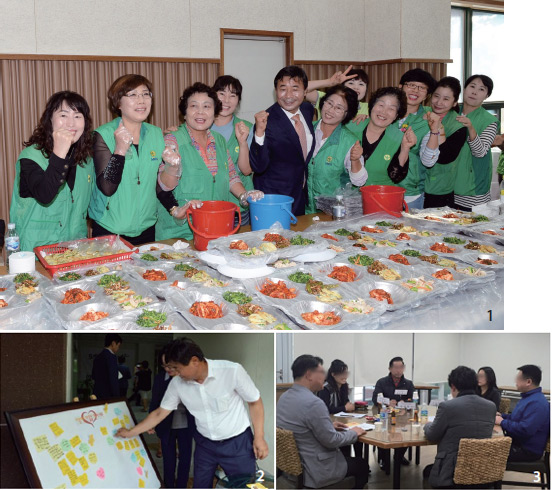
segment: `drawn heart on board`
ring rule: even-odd
[[[82,413],[81,417],[84,422],[91,425],[93,427],[94,427],[94,423],[97,419],[97,415],[95,411],[91,410],[90,411]]]

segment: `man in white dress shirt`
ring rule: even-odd
[[[205,358],[199,346],[190,339],[182,338],[175,341],[172,347],[166,355],[167,365],[178,372],[169,385],[159,408],[150,413],[147,418],[130,430],[120,428],[116,436],[128,438],[136,436],[156,426],[172,412],[182,402],[195,418],[197,430],[194,436],[196,443],[194,458],[194,488],[212,488],[216,468],[219,464],[228,476],[249,474],[253,475],[256,471],[256,459],[264,459],[268,454],[268,447],[264,437],[264,409],[260,394],[250,377],[240,364],[223,360],[212,360]],[[249,405],[250,422],[244,401]]]

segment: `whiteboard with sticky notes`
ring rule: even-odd
[[[66,404],[7,413],[6,417],[31,487],[40,488],[161,488],[161,477],[141,436],[128,439],[115,437],[115,433],[122,427],[130,429],[137,424],[125,398]]]

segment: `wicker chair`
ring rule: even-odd
[[[501,414],[504,413],[509,413],[509,412],[511,401],[509,398],[501,398],[501,400],[499,406],[499,411]]]
[[[535,478],[535,482],[503,481],[504,484],[519,486],[532,486],[550,489],[550,441],[549,439],[546,448],[542,458],[536,461],[530,462],[511,462],[507,464],[506,471],[528,473],[533,474],[537,472],[540,473],[540,478]]]
[[[501,482],[506,468],[506,464],[511,444],[511,438],[507,437],[498,437],[486,439],[460,439],[458,454],[453,480],[455,485],[468,486],[481,485],[494,483],[494,488],[501,488]]]
[[[296,487],[290,486],[292,483],[289,478],[285,478],[282,474],[277,480],[277,488],[303,488],[303,469],[299,453],[292,430],[291,431],[276,427],[276,466],[279,471],[296,478]],[[354,477],[346,477],[344,480],[321,488],[326,489],[341,489],[354,488],[355,481]]]

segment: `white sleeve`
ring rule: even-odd
[[[361,170],[355,173],[351,171],[351,164],[350,153],[354,145],[353,144],[348,152],[347,152],[344,163],[345,168],[349,171],[349,177],[352,184],[359,187],[365,184],[368,178],[368,174],[366,169],[364,165],[364,159],[361,155],[360,161],[362,165]]]
[[[239,363],[236,368],[235,379],[235,389],[242,399],[247,402],[254,402],[260,399],[260,393],[252,380],[249,375]]]
[[[256,142],[259,146],[263,146],[264,145],[265,135],[263,134],[264,135],[260,137],[255,134],[254,137]]]
[[[166,410],[172,411],[176,409],[181,401],[181,400],[178,394],[177,384],[180,380],[176,377],[174,377],[169,384],[161,402],[160,407]]]
[[[424,137],[420,145],[420,149],[419,153],[421,162],[425,167],[430,168],[434,166],[438,159],[440,153],[439,146],[435,149],[431,149],[427,148],[427,144],[430,136],[430,131]]]

